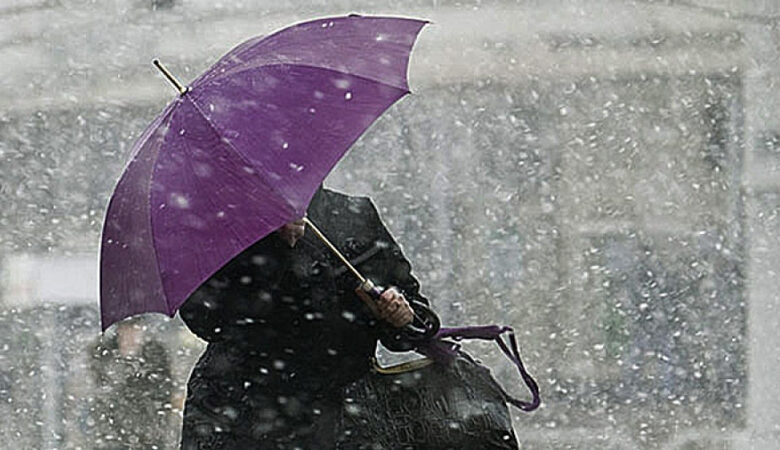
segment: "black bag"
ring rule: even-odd
[[[468,327],[443,330],[440,337],[489,339],[497,341],[502,349],[513,362],[517,360],[521,375],[535,398],[529,404],[510,397],[493,377],[489,369],[478,363],[454,343],[438,339],[436,349],[420,349],[431,356],[441,355],[443,348],[451,357],[433,357],[425,367],[399,373],[375,370],[346,387],[336,429],[336,448],[344,450],[471,449],[518,449],[507,402],[530,412],[539,405],[538,388],[520,362],[514,337],[509,328]],[[500,338],[500,334],[509,331],[511,350]]]

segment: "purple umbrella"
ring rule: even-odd
[[[134,145],[133,154],[112,195],[104,223],[101,245],[100,276],[101,323],[103,330],[125,317],[154,311],[172,316],[196,288],[236,255],[283,224],[303,216],[316,189],[345,152],[386,109],[409,92],[406,73],[411,49],[425,21],[411,19],[351,16],[315,20],[287,28],[267,37],[251,39],[236,47],[186,88],[178,84],[180,94],[153,122]]]

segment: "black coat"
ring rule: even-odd
[[[182,448],[327,448],[332,415],[340,403],[341,387],[367,373],[377,339],[392,335],[389,326],[376,321],[354,292],[359,282],[309,229],[293,249],[273,233],[247,249],[216,273],[191,296],[179,311],[188,328],[210,343],[193,371],[189,382],[182,437]],[[381,221],[375,207],[367,197],[353,197],[320,188],[310,203],[307,216],[365,276],[382,286],[397,286],[408,298],[428,303],[419,293],[419,284],[411,274],[411,266]],[[391,348],[395,343],[389,338],[381,340]]]

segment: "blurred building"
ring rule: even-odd
[[[371,195],[411,259],[427,293],[450,324],[508,322],[521,332],[524,356],[542,386],[545,404],[539,412],[515,417],[519,438],[527,448],[771,448],[780,438],[780,410],[774,377],[780,368],[778,327],[780,184],[780,119],[776,114],[780,8],[776,2],[709,0],[683,2],[553,1],[354,1],[213,3],[200,0],[71,1],[15,0],[0,6],[0,193],[3,288],[0,309],[11,333],[0,347],[0,401],[13,418],[0,428],[0,436],[23,440],[29,448],[73,448],[89,445],[68,430],[78,423],[68,402],[90,393],[69,388],[71,376],[83,376],[87,342],[97,334],[96,253],[104,207],[137,135],[175,93],[149,63],[156,56],[184,81],[192,78],[241,40],[308,18],[349,13],[405,15],[430,19],[411,60],[410,81],[414,94],[393,107],[362,138],[325,184],[351,192]],[[190,349],[174,361],[174,377],[181,387],[197,354],[197,343],[172,323],[168,350]],[[514,380],[509,368],[496,370],[503,380]],[[41,398],[30,394],[45,385]]]

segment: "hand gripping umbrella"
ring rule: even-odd
[[[172,316],[196,288],[236,255],[287,222],[303,217],[316,189],[346,151],[385,110],[409,92],[406,73],[411,49],[425,21],[410,19],[351,15],[304,22],[263,38],[250,39],[229,52],[186,88],[159,63],[155,62],[180,93],[142,134],[109,202],[101,240],[100,277],[101,323],[103,330],[125,317],[154,311]],[[417,324],[408,330],[410,335],[429,336],[438,330],[438,321],[429,310],[417,309]],[[377,295],[381,292],[350,266],[367,292]]]

